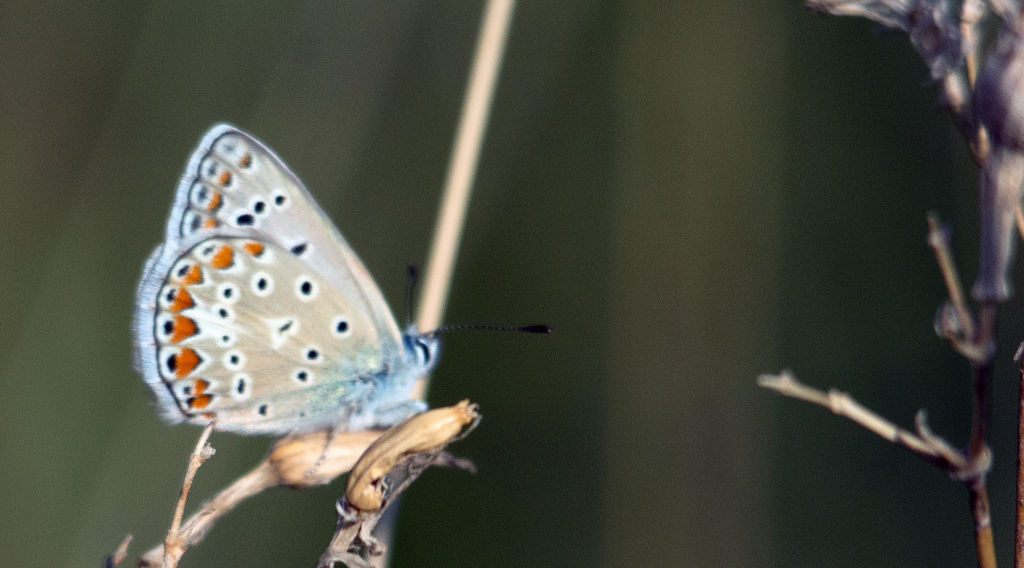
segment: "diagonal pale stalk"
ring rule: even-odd
[[[436,329],[440,326],[446,304],[477,167],[515,5],[514,0],[489,0],[484,11],[473,63],[469,75],[463,104],[440,202],[437,223],[428,256],[423,288],[415,319],[418,330],[425,331]],[[386,544],[390,543],[395,515],[383,517],[377,529],[379,539]],[[415,384],[410,397],[416,400],[425,400],[430,378],[425,375]],[[375,567],[387,567],[390,563],[390,546],[386,546],[383,555],[371,559]]]
[[[428,257],[422,293],[415,320],[420,331],[430,331],[440,326],[446,303],[477,166],[514,8],[514,0],[490,0],[485,9],[473,64],[469,76],[463,105],[440,203],[437,223]],[[418,383],[413,393],[413,398],[422,399],[426,392],[427,384],[425,379]]]

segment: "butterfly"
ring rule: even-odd
[[[411,325],[403,334],[369,272],[299,179],[275,153],[256,138],[229,124],[217,124],[205,133],[189,160],[174,198],[163,243],[147,258],[136,293],[134,366],[154,393],[160,413],[168,422],[206,424],[215,416],[218,429],[250,434],[276,434],[325,428],[335,431],[355,431],[390,426],[426,407],[409,397],[413,382],[430,371],[437,359],[440,343],[435,335],[420,333]]]

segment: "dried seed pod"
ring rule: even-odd
[[[476,405],[464,399],[456,405],[429,410],[412,417],[388,430],[367,449],[349,474],[346,491],[346,499],[351,506],[362,511],[374,511],[381,507],[384,494],[379,481],[392,470],[399,461],[412,454],[436,452],[459,437],[468,426],[472,427],[480,418]]]
[[[323,430],[293,434],[275,442],[268,457],[268,463],[279,483],[295,488],[303,488],[317,486],[329,483],[339,476],[349,471],[368,446],[381,435],[381,431],[376,430],[346,433],[332,433]]]

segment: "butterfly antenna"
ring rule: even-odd
[[[505,331],[529,333],[540,333],[545,334],[554,332],[550,326],[543,324],[537,324],[521,326],[478,325],[470,324],[458,324],[454,325],[449,325],[438,328],[424,335],[434,336],[446,332],[456,330],[477,330],[500,331]]]
[[[405,302],[406,316],[406,327],[410,326],[413,322],[412,307],[418,279],[418,271],[416,267],[411,264],[407,266],[407,285]]]

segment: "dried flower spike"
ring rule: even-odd
[[[372,511],[380,508],[384,497],[380,482],[395,466],[402,459],[413,454],[436,452],[465,433],[479,421],[477,406],[464,399],[455,405],[431,410],[421,413],[390,429],[369,447],[352,469],[347,482],[346,499],[351,506],[362,511]]]

